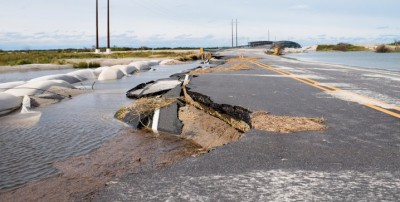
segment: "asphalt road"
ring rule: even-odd
[[[337,96],[314,86],[256,65],[254,70],[208,74],[193,79],[188,86],[194,91],[209,95],[214,102],[242,106],[254,111],[268,111],[275,115],[318,117],[324,117],[329,128],[325,131],[304,132],[289,134],[283,134],[253,130],[246,133],[245,137],[235,143],[220,147],[208,154],[180,162],[171,167],[161,170],[127,176],[117,183],[106,188],[95,200],[100,201],[289,201],[297,200],[340,201],[379,201],[383,200],[396,201],[400,199],[400,118],[392,115],[400,113],[395,107],[400,105],[400,73],[381,70],[363,70],[358,68],[302,62],[267,56],[259,61],[277,70],[281,70],[318,82],[318,86],[328,85],[351,92],[350,96]],[[226,51],[224,55],[233,55],[262,56],[252,51]],[[392,109],[381,107],[386,104]]]

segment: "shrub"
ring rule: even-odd
[[[101,66],[100,63],[94,62],[88,62],[90,63],[84,62],[79,62],[77,65],[76,62],[73,66],[75,67],[73,68],[97,68]]]
[[[66,64],[66,60],[58,60],[57,59],[56,64],[61,65],[65,65]]]
[[[17,65],[21,65],[32,64],[32,62],[28,60],[24,59],[20,60],[19,59],[16,63]]]
[[[351,44],[345,43],[340,43],[336,45],[318,45],[317,50],[318,51],[366,51],[366,48],[361,46],[356,46]]]
[[[101,66],[100,63],[94,62],[90,62],[88,65],[89,68],[97,68]]]
[[[390,52],[389,46],[388,48],[386,45],[382,44],[378,46],[377,46],[375,50],[375,52],[380,53],[385,53]]]
[[[84,62],[79,62],[78,64],[74,64],[74,68],[88,68],[88,63]]]

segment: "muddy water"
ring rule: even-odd
[[[82,95],[60,103],[36,109],[36,113],[26,114],[20,114],[18,113],[0,118],[0,191],[20,185],[35,179],[39,179],[57,174],[59,171],[52,166],[54,162],[68,157],[75,156],[87,153],[99,147],[104,141],[116,136],[120,132],[126,127],[113,118],[115,111],[132,101],[125,97],[126,91],[140,83],[165,77],[183,70],[196,67],[197,64],[190,65],[185,65],[162,67],[155,67],[156,71],[143,72],[120,80],[107,82],[97,82],[93,93]],[[86,84],[90,86],[91,82]]]

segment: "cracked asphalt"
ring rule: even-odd
[[[359,100],[334,96],[322,90],[261,67],[255,65],[253,70],[207,74],[194,78],[188,86],[193,91],[210,96],[214,102],[241,106],[253,111],[267,111],[274,115],[317,117],[324,117],[329,128],[324,131],[318,131],[284,134],[252,130],[246,133],[244,138],[235,143],[220,147],[209,153],[195,158],[190,158],[165,169],[134,174],[119,179],[96,196],[95,201],[293,201],[300,200],[315,201],[396,201],[400,199],[400,119],[394,116],[361,104]],[[275,68],[318,81],[321,85],[326,84],[332,86],[398,107],[400,102],[400,72],[382,70],[364,69],[353,67],[303,62],[278,57],[266,56],[255,50],[234,50],[221,53],[221,55],[232,56],[242,55],[262,57],[259,61]],[[397,109],[387,109],[391,112],[400,113]]]

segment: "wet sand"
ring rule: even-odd
[[[74,157],[55,163],[55,167],[61,171],[59,175],[27,184],[0,194],[0,201],[72,201],[70,200],[85,201],[90,200],[95,194],[97,190],[100,190],[109,184],[117,183],[117,178],[130,174],[157,169],[170,165],[180,160],[197,155],[204,151],[200,146],[188,140],[185,140],[176,136],[165,134],[156,135],[142,132],[131,129],[126,129],[116,137],[107,142],[98,149],[86,155]]]

